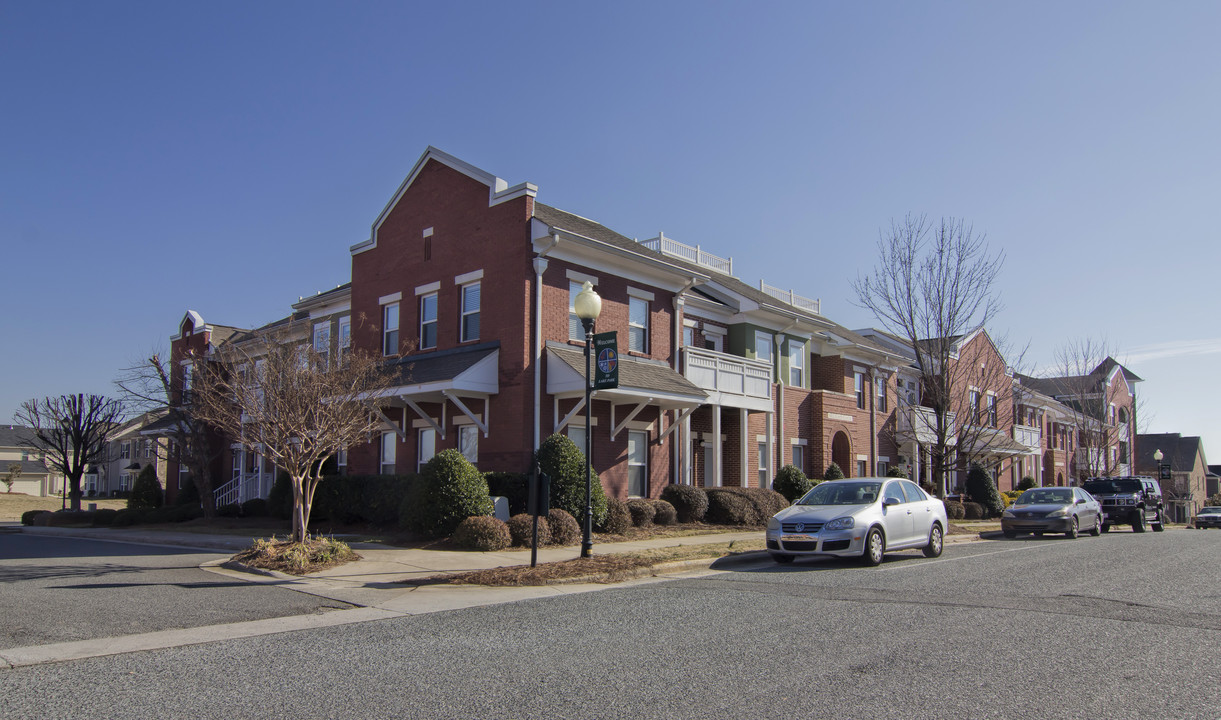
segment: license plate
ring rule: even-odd
[[[783,535],[781,538],[782,541],[806,541],[817,540],[817,535],[798,535],[791,534],[787,535]]]

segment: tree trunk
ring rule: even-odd
[[[291,481],[294,495],[293,532],[293,541],[297,543],[305,543],[307,527],[307,519],[305,512],[303,490],[303,479],[298,476],[292,476]]]

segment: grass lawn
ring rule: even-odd
[[[60,496],[50,497],[33,496],[19,493],[0,493],[0,521],[20,521],[22,514],[30,510],[40,510],[55,511],[62,509],[62,500]],[[82,498],[82,509],[87,509],[90,503],[97,503],[99,509],[122,509],[126,507],[126,499],[108,499]]]

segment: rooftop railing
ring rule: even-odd
[[[666,237],[660,232],[658,237],[638,242],[645,247],[661,253],[665,255],[682,259],[727,275],[732,275],[733,258],[722,258],[702,250],[699,245],[691,246]]]
[[[820,314],[820,301],[816,299],[811,299],[797,294],[791,290],[785,290],[760,281],[760,290],[766,294],[796,307],[811,311],[816,314]]]

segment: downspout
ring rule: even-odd
[[[877,410],[876,401],[876,380],[876,367],[870,366],[869,371],[870,387],[867,391],[870,398],[870,411],[869,415],[870,437],[870,475],[876,474],[877,470],[877,447],[876,414]]]
[[[797,327],[800,323],[800,318],[794,317],[790,323],[773,335],[773,341],[775,348],[773,356],[773,369],[777,382],[778,391],[777,396],[777,424],[778,428],[774,433],[778,438],[770,453],[774,465],[770,471],[773,478],[783,465],[783,451],[785,434],[784,411],[784,383],[780,371],[780,338],[789,331]],[[769,427],[768,442],[770,443],[774,432]],[[759,485],[764,486],[762,479]]]
[[[535,273],[534,336],[535,341],[534,354],[534,427],[533,448],[536,453],[541,443],[541,366],[543,349],[542,328],[542,301],[543,275],[549,264],[546,256],[559,242],[559,234],[553,230],[550,243],[537,253],[533,261]]]
[[[680,356],[682,345],[682,339],[685,301],[684,294],[698,283],[698,279],[693,277],[675,294],[673,300],[674,336],[672,356],[673,360],[673,368],[676,373],[682,374]],[[683,479],[682,464],[689,443],[683,438],[681,431],[675,431],[671,444],[672,470],[672,483],[681,484]],[[679,409],[675,409],[672,422],[677,423],[681,413]]]

